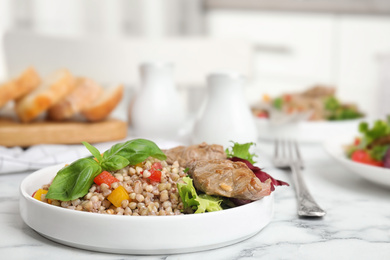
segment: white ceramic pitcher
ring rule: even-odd
[[[149,138],[163,138],[176,139],[180,130],[184,124],[186,111],[182,100],[175,86],[173,78],[173,64],[164,62],[151,62],[140,65],[141,82],[141,86],[132,105],[131,114],[131,123],[134,136]]]
[[[243,90],[244,80],[243,76],[234,72],[218,72],[210,75],[207,80],[208,81],[206,101],[197,118],[194,125],[192,142],[197,143],[206,142],[210,144],[218,144],[222,145],[226,148],[232,145],[231,141],[242,143],[253,142],[257,142],[258,134],[256,126],[248,104],[245,99]]]

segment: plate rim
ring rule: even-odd
[[[273,140],[276,138],[283,138],[295,139],[303,143],[314,144],[320,144],[324,142],[324,136],[327,134],[340,131],[346,131],[344,134],[351,132],[357,129],[359,123],[363,121],[368,120],[366,117],[357,119],[344,120],[340,121],[305,121],[290,123],[283,125],[271,125],[268,118],[254,118],[258,131],[259,139],[264,140]]]

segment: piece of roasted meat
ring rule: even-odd
[[[166,161],[169,164],[171,164],[178,160],[179,165],[183,167],[188,167],[191,162],[204,160],[219,159],[225,159],[226,155],[224,151],[223,146],[214,144],[210,145],[204,142],[203,143],[189,146],[180,146],[166,150],[163,150],[167,157]]]
[[[261,182],[252,171],[248,168],[246,164],[242,162],[235,162],[225,159],[214,159],[210,160],[205,160],[195,161],[189,164],[189,169],[188,173],[193,179],[195,187],[209,195],[214,195],[245,200],[257,200],[269,195],[271,192],[271,179],[267,179],[265,182]]]

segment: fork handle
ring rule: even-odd
[[[296,163],[291,164],[291,169],[293,177],[294,185],[296,190],[296,194],[298,198],[298,215],[302,217],[322,217],[327,213],[322,209],[320,208],[311,195],[303,179],[301,172],[301,166]]]

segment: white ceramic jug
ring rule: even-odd
[[[170,63],[160,62],[144,63],[140,67],[141,81],[141,85],[140,89],[136,95],[134,102],[131,109],[131,124],[133,132],[132,134],[138,137],[151,138],[162,138],[177,139],[179,131],[183,128],[186,113],[183,102],[175,86],[173,79],[173,65]]]
[[[258,134],[256,126],[248,104],[245,99],[243,91],[244,77],[238,73],[230,72],[222,72],[212,74],[208,77],[207,96],[206,101],[197,118],[194,124],[192,142],[197,143],[206,142],[210,144],[218,144],[222,145],[226,148],[232,145],[231,141],[242,143],[253,142],[257,142]]]

